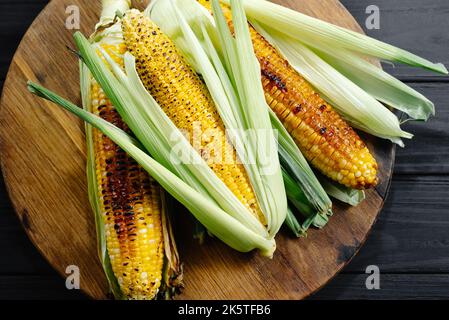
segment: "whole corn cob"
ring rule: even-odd
[[[111,140],[96,129],[88,127],[91,131],[92,147],[93,151],[89,156],[95,175],[95,183],[98,208],[101,216],[99,223],[103,223],[107,252],[111,267],[121,292],[121,298],[134,299],[140,299],[168,298],[174,293],[174,289],[180,285],[180,272],[177,253],[164,204],[164,191],[136,162]],[[128,128],[95,79],[89,74],[90,83],[88,105],[89,110],[103,119],[128,132]],[[117,33],[114,29],[121,33],[120,24],[115,24],[93,36],[94,40],[99,34],[101,38],[97,45],[107,52],[118,64],[123,65],[123,55],[126,51],[126,47],[123,41],[117,41]],[[115,37],[104,36],[108,32],[114,33]],[[99,49],[98,54],[102,56]]]
[[[161,220],[161,189],[129,156],[109,139],[97,130],[93,130],[98,196],[100,200],[100,208],[104,215],[107,247],[112,268],[122,291],[126,296],[135,299],[154,298],[161,284],[164,251]],[[97,83],[93,79],[91,88],[92,100],[92,111],[104,119],[121,128],[125,126],[117,112],[106,97]]]
[[[377,185],[377,163],[364,143],[353,129],[339,115],[289,63],[269,42],[250,25],[250,31],[255,53],[261,67],[261,77],[267,103],[276,114],[289,132],[308,161],[328,177],[348,187],[359,189],[369,188]],[[229,8],[223,4],[222,8],[229,25],[232,30],[232,14]],[[211,11],[211,3],[206,0],[198,0],[201,4]]]
[[[262,223],[266,224],[264,216],[260,209],[249,179],[244,167],[239,161],[234,148],[227,140],[224,126],[206,86],[186,62],[173,43],[152,21],[137,10],[130,10],[125,14],[122,24],[123,35],[128,49],[135,57],[137,70],[146,88],[152,95],[175,125],[193,139],[192,144],[209,166],[236,196]],[[201,131],[202,137],[197,141],[195,133],[196,128]]]

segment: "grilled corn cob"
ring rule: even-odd
[[[205,85],[186,62],[173,43],[152,21],[137,10],[132,10],[127,12],[123,19],[122,26],[124,37],[128,50],[135,56],[137,70],[145,86],[176,126],[190,137],[194,147],[217,175],[246,207],[265,225],[265,218],[260,209],[249,179],[244,167],[239,161],[234,148],[227,140],[223,123],[216,109],[213,101]],[[203,134],[199,141],[195,138],[195,129],[200,129]]]
[[[344,185],[352,188],[361,189],[372,187],[377,184],[377,163],[360,137],[314,89],[281,55],[269,42],[250,25],[250,32],[256,56],[260,64],[262,81],[267,103],[276,114],[289,132],[308,161],[330,178]],[[232,30],[232,14],[228,6],[222,5],[223,11],[230,27]],[[198,0],[201,4],[211,11],[211,3],[206,0]]]
[[[106,241],[112,268],[122,291],[127,297],[139,299],[154,297],[161,283],[164,251],[161,221],[161,191],[159,187],[128,155],[98,130],[94,129],[94,144],[98,193],[101,210],[104,214],[104,221],[106,233]],[[119,127],[124,128],[124,124],[96,82],[92,80],[92,109],[97,115]]]
[[[121,292],[121,298],[134,299],[153,299],[157,297],[166,298],[173,294],[173,289],[180,285],[178,258],[164,204],[164,191],[138,164],[119,147],[97,129],[90,128],[93,149],[90,155],[96,183],[97,203],[101,218],[97,223],[102,223],[104,227],[104,234],[109,261]],[[89,107],[90,111],[107,121],[128,132],[129,130],[110,101],[94,78],[89,74],[90,87],[89,92]],[[105,36],[97,45],[104,50],[119,64],[123,65],[123,55],[126,51],[126,47],[123,41],[109,41]],[[118,29],[120,32],[120,25],[110,27]],[[102,56],[99,49],[98,54]]]

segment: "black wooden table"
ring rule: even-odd
[[[437,115],[427,123],[409,123],[404,127],[417,135],[404,149],[398,149],[391,191],[387,202],[367,242],[353,261],[333,280],[323,289],[314,295],[311,299],[374,299],[449,298],[449,77],[436,76],[427,72],[402,66],[387,66],[387,70],[430,98],[436,105]],[[0,299],[86,299],[81,292],[66,290],[64,281],[39,254],[26,236],[13,211],[2,181],[0,187]],[[440,61],[449,66],[449,0],[376,0],[375,4],[380,8],[380,30],[366,30],[368,34],[416,53],[434,61]],[[30,23],[48,1],[44,0],[0,0],[0,89],[3,84],[10,61],[19,42]],[[367,16],[366,9],[373,2],[369,0],[342,0],[344,4],[364,27]],[[366,267],[376,265],[380,270],[380,290],[367,290],[365,283],[367,278]]]

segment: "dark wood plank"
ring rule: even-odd
[[[357,300],[366,299],[449,299],[449,274],[384,274],[380,273],[380,290],[367,290],[365,283],[368,274],[341,274],[333,280],[317,294],[310,297],[310,299],[315,300],[323,299],[330,300],[336,299],[343,300],[348,300],[355,299]]]
[[[406,148],[396,148],[396,165],[394,171],[397,174],[449,174],[449,95],[448,84],[440,83],[414,83],[410,85],[429,98],[435,104],[436,112],[436,116],[431,118],[427,123],[421,122],[410,122],[403,125],[404,128],[415,135],[414,139],[405,142]]]
[[[449,203],[449,176],[407,176],[395,175],[389,197],[366,243],[351,263],[345,268],[344,272],[364,272],[368,265],[378,265],[383,272],[392,272],[449,273],[449,257],[447,253],[449,249],[449,217],[448,213]]]
[[[371,36],[415,53],[435,62],[442,62],[449,66],[449,57],[447,49],[449,41],[449,34],[443,30],[449,30],[449,19],[447,19],[449,12],[449,1],[445,0],[434,0],[430,1],[414,0],[403,0],[399,1],[383,0],[342,0],[342,3],[347,7],[367,33]],[[432,76],[434,80],[443,78],[426,71],[397,64],[394,68],[386,64],[384,69],[401,78],[409,80],[427,78]],[[380,30],[366,30],[365,23],[367,17],[366,10],[368,6],[373,4],[378,6],[380,10]],[[447,81],[449,80],[448,76],[442,77]]]
[[[0,300],[34,300],[38,299],[49,300],[71,300],[88,299],[80,290],[68,290],[65,286],[65,280],[58,275],[44,276],[8,276],[0,275]]]

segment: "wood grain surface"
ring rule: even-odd
[[[76,265],[80,268],[82,289],[91,297],[101,299],[107,297],[107,286],[96,253],[95,230],[91,211],[87,199],[85,171],[85,150],[83,124],[77,119],[60,109],[30,95],[24,87],[27,79],[39,82],[71,100],[79,103],[77,59],[65,48],[73,45],[71,31],[65,28],[65,8],[69,5],[78,4],[81,12],[81,31],[89,35],[100,11],[97,2],[77,0],[53,0],[37,18],[24,37],[14,57],[4,86],[0,114],[2,168],[6,184],[15,210],[33,243],[56,270],[63,275],[67,265]],[[176,213],[181,221],[176,228],[178,242],[185,265],[185,280],[186,288],[179,299],[299,299],[307,296],[325,284],[351,259],[363,243],[381,208],[389,186],[394,158],[394,149],[390,143],[367,137],[369,147],[374,151],[379,162],[381,183],[377,189],[367,192],[367,200],[355,209],[336,203],[334,216],[323,231],[312,230],[306,239],[293,239],[284,231],[277,238],[278,249],[273,260],[261,258],[256,253],[246,254],[236,253],[217,241],[211,240],[199,247],[191,238],[188,214],[180,207]],[[303,12],[355,30],[361,30],[355,21],[339,2],[334,0],[300,1],[282,0],[283,3]]]

